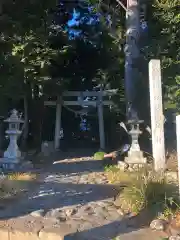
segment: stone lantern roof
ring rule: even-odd
[[[13,123],[24,123],[24,121],[18,117],[18,111],[14,109],[13,111],[12,109],[12,112],[9,118],[5,119],[4,122]]]

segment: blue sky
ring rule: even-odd
[[[78,35],[82,32],[81,31],[76,29],[76,30],[72,28],[77,26],[79,25],[79,21],[80,13],[78,13],[75,9],[73,10],[72,19],[68,21],[68,27],[71,29],[68,29],[70,35],[70,39],[74,39],[75,37],[80,36]]]
[[[75,9],[73,10],[72,19],[68,21],[68,25],[69,27],[78,26],[79,25],[79,21],[78,20],[80,16],[80,12],[79,14]]]
[[[80,18],[80,12],[78,12],[75,8],[73,11],[71,20],[68,21],[68,25],[69,29],[68,30],[70,35],[70,39],[71,37],[72,39],[77,36],[81,33],[81,30],[79,30],[75,29],[75,27],[79,26],[81,20],[83,21],[84,19],[82,18],[84,17]],[[90,25],[95,24],[97,24],[99,21],[99,17],[97,13],[93,14],[93,16],[90,16],[88,20],[87,22],[86,20],[86,24]],[[89,8],[89,13],[91,13],[91,10],[94,10],[89,7],[88,10]],[[74,30],[73,28],[74,26]]]

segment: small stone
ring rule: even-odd
[[[123,210],[119,208],[120,209],[117,209],[118,214],[122,216],[124,216],[124,211]]]
[[[101,201],[96,204],[99,205],[101,207],[106,207],[113,204],[110,202],[110,203],[105,201]]]
[[[85,212],[89,214],[93,214],[94,212],[94,211],[92,207],[88,205],[89,206],[85,206],[84,208],[84,212]]]
[[[65,212],[58,209],[54,209],[46,213],[45,217],[51,219],[57,219],[62,222],[66,221],[66,216]]]
[[[58,217],[58,219],[60,222],[64,222],[68,219],[67,218],[63,216],[59,216],[61,217]]]
[[[165,173],[165,175],[167,180],[171,182],[177,182],[178,178],[178,173],[176,172],[171,172],[173,171],[169,172],[171,171]]]
[[[129,165],[126,163],[122,161],[119,161],[118,164],[118,168],[122,171],[123,171],[127,170]]]
[[[174,235],[176,236],[171,236],[170,235],[169,240],[180,240],[180,235]]]
[[[175,236],[180,235],[180,228],[176,226],[176,219],[174,219],[168,227],[170,232],[172,236]]]
[[[152,221],[150,225],[150,228],[154,230],[163,231],[164,230],[166,225],[166,221],[161,219],[156,219]]]
[[[107,220],[112,221],[120,220],[122,217],[123,216],[119,214],[117,210],[112,210],[114,211],[108,211],[108,215]]]
[[[31,212],[31,214],[30,215],[34,217],[44,217],[45,213],[43,209],[42,209],[35,211]]]
[[[142,164],[133,164],[132,168],[136,171],[138,171],[141,167],[142,169]]]
[[[131,167],[129,167],[128,170],[130,172],[134,172],[135,170]]]
[[[116,198],[114,202],[114,205],[116,208],[120,208],[122,204],[120,200],[119,202],[119,198]]]
[[[78,230],[80,232],[91,229],[93,227],[91,222],[84,221],[79,227]]]
[[[86,216],[87,215],[88,216],[94,214],[94,210],[92,206],[86,205],[88,206],[84,206],[80,207],[75,215],[76,217],[81,218],[82,216]]]
[[[56,226],[60,224],[61,222],[62,221],[58,218],[45,218],[48,219],[48,223],[53,224],[51,225]],[[64,222],[63,220],[62,222]]]
[[[74,208],[72,209],[67,209],[66,212],[66,216],[69,217],[75,214],[76,214],[77,210]]]
[[[100,217],[104,219],[108,217],[108,215],[109,215],[107,210],[105,209],[107,208],[102,208],[98,207],[94,209],[95,215]]]
[[[88,176],[86,175],[85,175],[81,176],[81,178],[79,179],[79,183],[87,184],[88,182]]]

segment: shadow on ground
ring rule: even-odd
[[[152,239],[152,233],[149,228],[149,226],[150,222],[154,219],[154,215],[152,214],[153,215],[147,217],[147,213],[148,212],[144,211],[143,212],[138,215],[139,216],[128,218],[129,217],[124,217],[124,218],[118,221],[114,221],[108,224],[101,226],[96,227],[91,229],[80,232],[75,233],[65,236],[64,240],[101,240],[115,240],[117,236],[121,235],[119,236],[121,237],[117,239],[127,239],[127,238],[133,240],[138,240],[142,239],[144,240],[148,240]],[[142,230],[145,229],[143,234],[137,234],[137,233]],[[132,234],[128,236],[129,232],[130,233]],[[149,231],[149,236],[147,232],[147,231]]]
[[[33,156],[31,156],[28,160],[32,161],[32,162],[34,166],[34,170],[37,172],[47,172],[48,174],[71,173],[77,173],[77,174],[85,172],[101,172],[104,170],[104,166],[107,164],[111,164],[113,163],[109,159],[105,161],[101,161],[93,160],[92,157],[87,157],[95,155],[93,150],[84,150],[80,151],[80,149],[77,153],[74,149],[74,151],[64,152],[58,152],[54,153],[47,157],[35,157],[32,160]],[[17,171],[20,172],[27,172],[23,169],[21,169]],[[83,160],[74,161],[74,159],[80,159],[82,158]],[[42,160],[41,164],[39,164],[40,160]],[[27,171],[29,171],[28,168]]]
[[[88,183],[88,173],[94,173],[103,172],[103,166],[102,161],[88,160],[88,157],[86,161],[82,160],[76,161],[65,161],[61,160],[50,166],[46,168],[43,174],[44,179],[41,179],[40,187],[32,193],[32,190],[25,196],[21,200],[10,206],[4,212],[0,211],[0,218],[3,219],[13,218],[26,215],[34,211],[42,209],[47,212],[53,209],[61,208],[67,206],[71,206],[79,204],[86,204],[93,201],[98,201],[109,198],[114,197],[115,191],[112,185],[92,184],[85,184],[86,182]],[[97,177],[98,175],[94,176]]]
[[[53,164],[53,166],[48,171],[48,172],[53,173],[64,173],[62,174],[71,173],[76,173],[78,174],[86,172],[87,173],[96,172],[100,172],[104,171],[103,161],[99,160],[91,160],[90,158],[90,160],[75,162],[61,162]]]
[[[49,153],[49,156],[45,157],[47,162],[52,163],[54,161],[68,159],[86,158],[87,158],[94,155],[95,152],[97,152],[96,149],[70,149],[66,151],[62,151],[60,150],[56,152]],[[28,155],[26,156],[28,160],[34,162],[38,160],[39,156],[39,155],[35,154],[37,155]],[[41,158],[43,157],[41,156],[39,157]]]
[[[88,203],[93,202],[104,200],[113,197],[117,194],[117,189],[111,185],[85,184],[59,183],[53,182],[48,182],[32,195],[17,202],[11,203],[11,206],[6,210],[0,212],[0,220],[7,220],[13,218],[21,217],[31,213],[32,212],[44,209],[45,214],[51,210],[66,207],[71,207],[74,205],[79,204],[84,205]],[[125,234],[135,232],[142,228],[146,228],[154,217],[149,215],[149,212],[144,211],[138,216],[129,218],[128,216],[116,221],[114,221],[108,224],[85,230],[71,234],[65,236],[64,240],[74,240],[78,239],[87,240],[112,240],[117,236],[121,234]]]
[[[79,182],[79,176],[83,177],[84,173],[97,172],[103,172],[103,166],[101,161],[87,160],[88,161],[70,162],[72,161],[66,162],[61,161],[47,169],[45,182],[40,184],[39,188],[11,204],[7,209],[0,211],[0,219],[3,220],[25,216],[35,211],[42,210],[46,213],[54,209],[59,209],[65,207],[72,207],[79,204],[84,205],[91,202],[95,202],[107,199],[112,198],[120,191],[119,187],[113,185],[93,184],[83,184]],[[108,224],[102,226],[98,226],[93,228],[65,236],[64,240],[110,240],[121,234],[124,234],[137,231],[142,228],[149,226],[149,223],[154,216],[148,216],[145,209],[139,216],[130,218],[126,217],[120,220],[114,221]]]
[[[52,182],[48,182],[44,185],[40,186],[37,192],[29,196],[25,196],[24,198],[17,202],[15,202],[4,211],[0,211],[0,219],[4,219],[14,218],[26,215],[38,210],[43,209],[46,213],[52,209],[56,209],[69,206],[70,207],[77,204],[82,204],[80,205],[86,204],[90,202],[98,201],[113,197],[115,196],[116,192],[112,185],[83,184],[61,183]]]

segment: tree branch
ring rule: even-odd
[[[127,13],[128,10],[125,6],[120,0],[116,0],[116,1]]]

